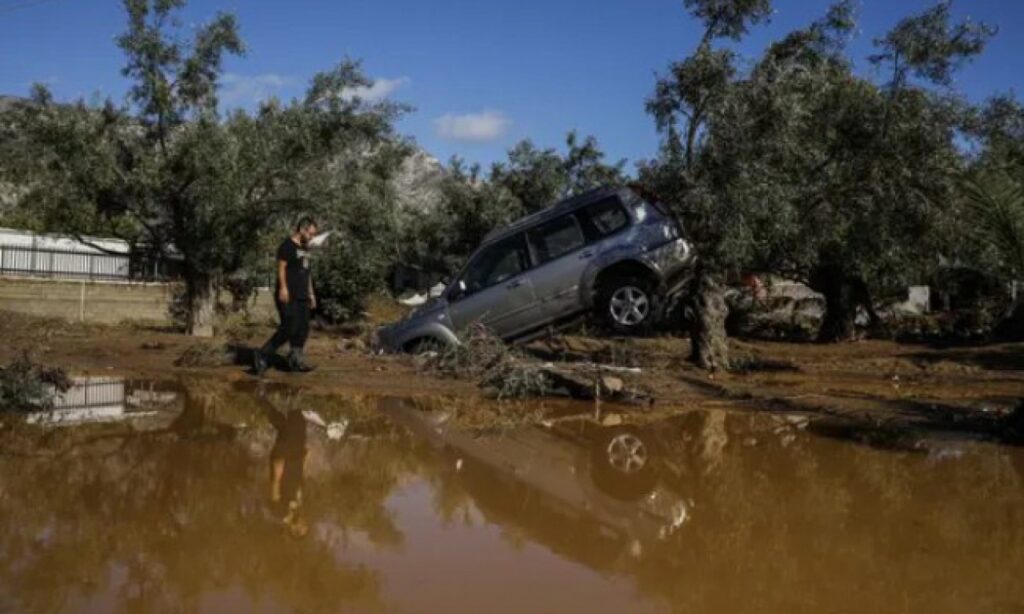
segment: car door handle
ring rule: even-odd
[[[521,280],[516,280],[506,285],[507,290],[512,290],[517,288],[521,286],[522,282]]]
[[[589,251],[584,251],[579,257],[579,259],[583,260],[591,258],[593,256],[593,252]]]

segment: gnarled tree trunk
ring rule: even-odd
[[[690,283],[687,294],[686,312],[689,322],[689,330],[691,341],[691,353],[690,360],[703,369],[712,371],[720,369],[727,370],[730,366],[727,336],[725,324],[728,312],[722,287],[704,272],[698,272]]]
[[[185,279],[187,312],[186,333],[192,336],[201,337],[212,337],[215,313],[216,295],[216,284],[211,276],[196,274],[188,274]]]
[[[872,326],[879,324],[880,319],[874,309],[868,288],[863,279],[848,274],[839,267],[833,266],[820,266],[813,272],[810,280],[812,289],[824,295],[825,301],[825,311],[818,335],[818,341],[828,343],[852,340],[856,338],[856,320],[858,308],[863,306],[868,313]]]

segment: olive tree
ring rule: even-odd
[[[706,369],[729,368],[729,359],[725,328],[726,309],[721,283],[724,275],[745,265],[752,242],[741,239],[746,213],[723,193],[736,166],[722,156],[713,164],[706,154],[714,145],[710,140],[713,118],[732,104],[739,71],[735,54],[727,49],[715,49],[714,40],[723,37],[740,39],[751,25],[765,21],[772,13],[769,0],[686,0],[685,7],[705,24],[705,33],[692,55],[669,66],[669,73],[659,78],[647,107],[664,139],[658,159],[640,165],[640,183],[680,216],[697,247],[699,258],[696,273],[688,289],[688,306],[693,362]]]
[[[338,195],[337,158],[345,152],[362,152],[391,137],[393,121],[403,108],[387,102],[369,104],[351,93],[369,83],[356,62],[346,61],[312,79],[304,97],[285,103],[272,100],[251,113],[238,109],[222,117],[216,95],[224,57],[244,53],[235,17],[221,13],[186,39],[174,16],[185,0],[124,0],[129,27],[116,41],[127,57],[123,73],[132,83],[125,105],[108,102],[102,106],[55,104],[44,89],[37,90],[36,103],[23,108],[14,120],[25,146],[9,171],[28,190],[20,204],[39,210],[49,228],[80,235],[100,229],[156,251],[182,258],[190,334],[211,334],[214,297],[223,280],[258,255],[262,233],[278,220],[293,218],[299,211],[314,211]]]
[[[706,367],[723,366],[725,350],[722,302],[714,293],[719,280],[744,270],[776,273],[806,282],[826,297],[826,311],[819,337],[828,341],[852,337],[857,307],[864,306],[873,317],[871,291],[902,287],[939,259],[955,202],[955,177],[965,163],[955,144],[966,115],[964,104],[951,92],[928,87],[948,83],[949,71],[981,50],[992,30],[977,24],[949,25],[948,3],[901,22],[890,35],[878,41],[880,52],[873,60],[894,63],[892,83],[879,85],[854,73],[845,45],[855,28],[854,3],[846,0],[833,6],[823,18],[771,45],[746,73],[738,72],[733,54],[704,42],[691,57],[672,66],[669,75],[660,80],[648,107],[666,138],[659,159],[645,166],[641,177],[662,197],[677,206],[697,242],[702,264],[694,286],[694,359]],[[940,55],[911,52],[919,44],[945,51]]]
[[[604,161],[605,155],[594,136],[588,136],[581,139],[574,130],[566,135],[566,150],[563,154],[553,148],[539,149],[529,140],[520,141],[508,151],[507,160],[492,165],[488,179],[508,190],[519,202],[525,213],[534,212],[550,205],[561,199],[575,195],[597,187],[622,183],[627,179],[624,172],[625,160],[620,160],[610,164]]]
[[[564,153],[553,148],[541,149],[528,140],[520,141],[508,151],[506,160],[493,164],[487,174],[477,165],[468,166],[459,158],[452,159],[441,183],[439,199],[435,206],[414,214],[406,224],[404,262],[434,271],[453,273],[489,232],[526,214],[537,211],[562,199],[605,185],[619,185],[627,182],[624,160],[608,163],[596,139],[591,136],[581,138],[573,131],[567,134]]]

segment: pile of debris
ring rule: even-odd
[[[557,395],[581,399],[602,399],[620,401],[648,401],[649,397],[628,387],[624,378],[641,372],[640,368],[598,364],[591,362],[543,362],[516,348],[510,347],[483,326],[475,326],[466,334],[463,344],[424,354],[420,361],[423,369],[439,375],[476,381],[486,391],[487,396],[501,400]]]

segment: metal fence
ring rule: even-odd
[[[0,274],[50,278],[118,281],[166,281],[176,277],[174,269],[165,260],[122,254],[92,253],[18,246],[0,246]]]
[[[126,400],[126,384],[123,378],[96,378],[76,381],[68,391],[55,397],[53,406],[55,410],[68,409],[86,409],[98,407],[109,407],[114,406],[123,408]]]

